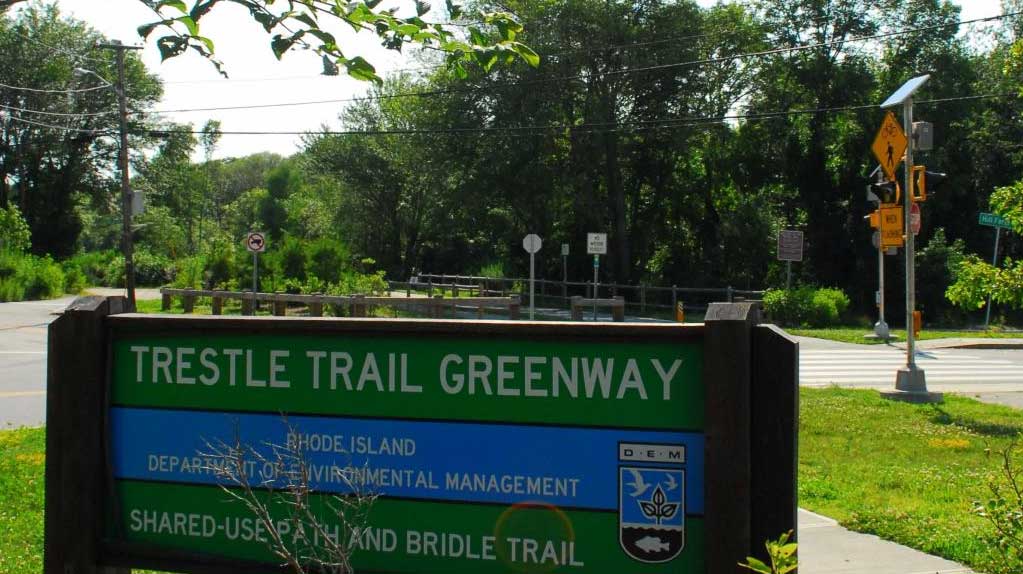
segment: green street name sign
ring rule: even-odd
[[[979,224],[982,225],[1006,229],[1011,229],[1010,223],[1005,219],[997,214],[982,212],[979,215]]]

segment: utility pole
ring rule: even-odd
[[[127,103],[125,84],[125,50],[140,50],[141,47],[127,46],[119,42],[115,41],[108,44],[98,44],[99,48],[113,50],[115,54],[118,74],[116,83],[114,87],[118,98],[120,126],[120,137],[119,166],[121,173],[122,246],[122,251],[125,262],[125,286],[127,294],[129,311],[134,312],[136,308],[135,279],[133,256],[133,241],[131,225],[132,213],[132,193],[130,187],[128,146]]]

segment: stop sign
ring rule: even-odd
[[[921,211],[919,205],[916,203],[912,203],[910,213],[909,224],[911,232],[915,235],[919,233],[921,226]]]

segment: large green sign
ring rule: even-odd
[[[216,557],[276,563],[266,526],[250,510],[222,490],[225,453],[214,445],[244,445],[256,454],[246,472],[285,537],[347,537],[357,570],[400,572],[702,572],[705,568],[703,343],[697,331],[676,329],[635,341],[602,337],[550,337],[538,327],[536,335],[460,336],[454,332],[433,336],[373,332],[328,334],[204,330],[200,333],[119,332],[112,343],[110,442],[116,503],[108,531],[124,542]],[[317,515],[324,517],[325,533],[295,532],[280,494],[268,494],[280,479],[280,470],[266,462],[281,447],[302,454]],[[356,493],[379,496],[355,531],[326,509],[331,497]]]

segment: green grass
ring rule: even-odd
[[[0,572],[13,574],[18,573],[37,573],[42,571],[45,428],[0,431],[0,533]]]
[[[1023,412],[950,395],[942,405],[913,405],[882,399],[876,391],[829,389],[801,389],[799,484],[800,506],[836,519],[845,526],[965,564],[981,572],[1020,572],[1020,564],[1014,569],[1006,565],[990,540],[992,529],[982,518],[970,514],[973,501],[988,499],[987,483],[1000,460],[988,453],[996,453],[1023,430]]]
[[[838,327],[834,328],[785,328],[786,332],[799,336],[811,337],[843,342],[862,344],[884,344],[885,340],[873,339],[867,339],[863,336],[873,332],[872,327]],[[929,330],[923,329],[916,340],[926,340],[950,338],[973,338],[986,339],[1023,338],[1023,332],[1010,332],[991,330],[983,331]],[[891,330],[896,341],[906,341],[906,330]]]
[[[1021,571],[1006,564],[989,539],[992,530],[984,520],[970,513],[972,502],[988,498],[987,482],[999,465],[995,454],[1023,430],[1023,412],[950,395],[942,405],[912,405],[884,400],[875,391],[832,389],[801,389],[799,493],[800,506],[834,518],[851,529],[869,533],[994,574]],[[0,430],[0,533],[0,572],[16,574],[41,572],[43,508],[44,429]],[[1023,464],[1023,451],[1016,458]]]

